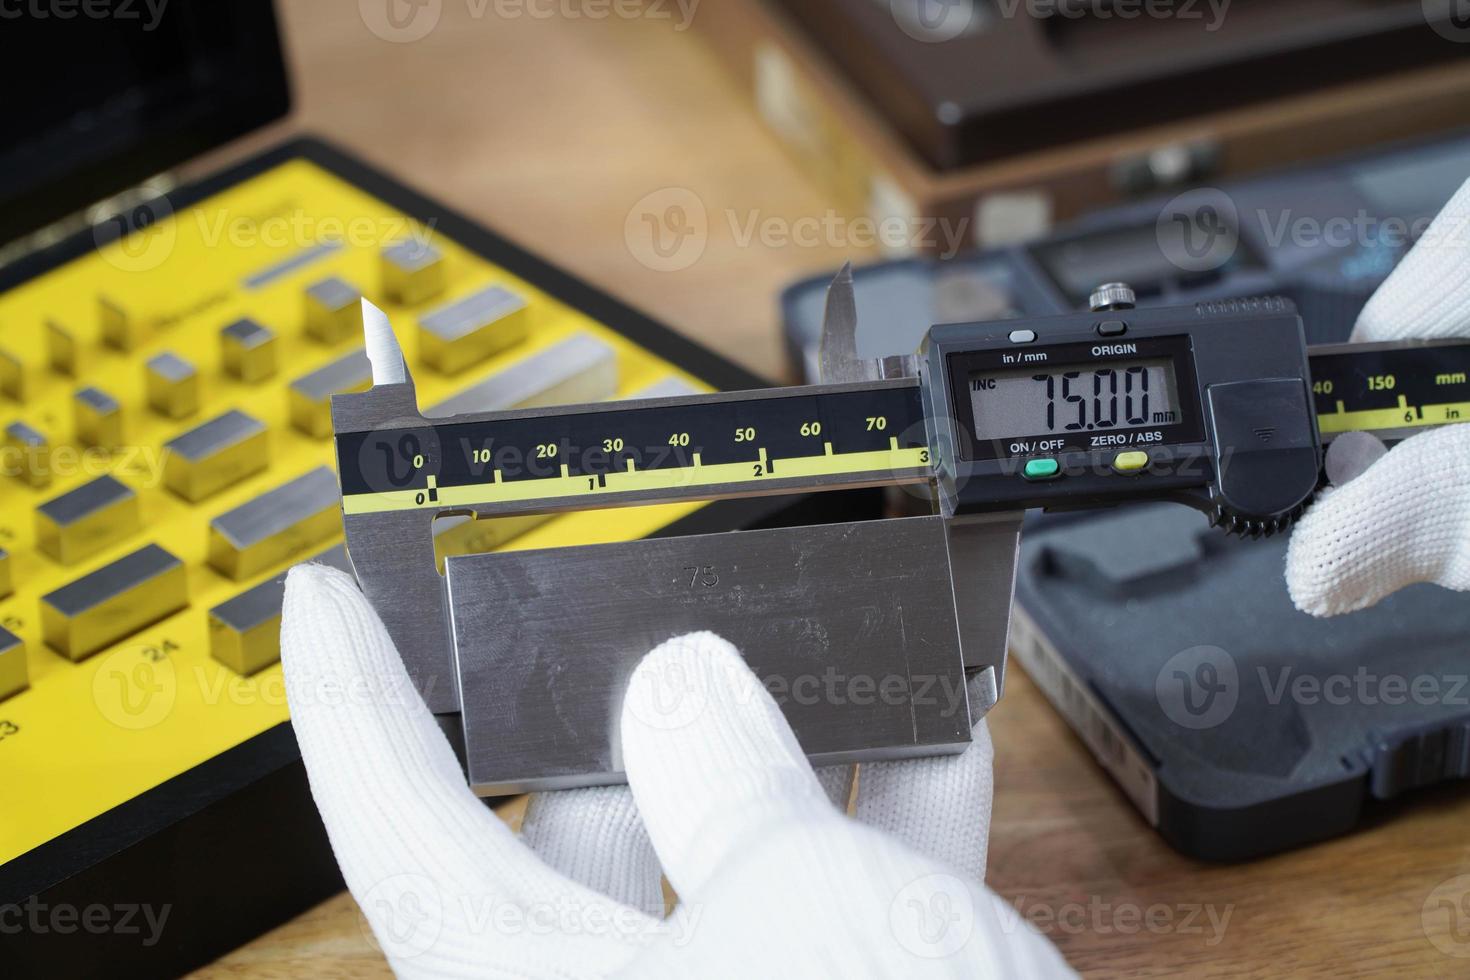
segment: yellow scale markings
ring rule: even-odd
[[[770,473],[766,450],[760,449],[759,460],[704,465],[696,452],[693,466],[638,471],[629,459],[627,471],[604,474],[605,485],[589,489],[589,475],[569,476],[564,464],[561,477],[505,482],[497,469],[491,482],[467,486],[438,488],[438,500],[430,502],[422,489],[348,495],[342,502],[346,514],[364,514],[416,509],[443,509],[452,507],[585,497],[592,493],[617,493],[670,490],[741,483],[755,484],[776,479],[802,478],[920,468],[928,465],[928,451],[926,447],[898,448],[894,438],[890,449],[837,454],[831,453],[829,442],[823,455],[779,459],[779,473]],[[761,465],[762,476],[752,472],[757,461]]]
[[[1395,407],[1347,411],[1343,401],[1337,401],[1337,411],[1318,415],[1319,431],[1325,435],[1350,431],[1391,429],[1421,427],[1470,420],[1470,402],[1457,402],[1411,407],[1404,396],[1399,396],[1399,405]]]

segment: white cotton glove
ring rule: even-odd
[[[1294,604],[1311,615],[1328,616],[1365,608],[1406,585],[1430,581],[1458,591],[1470,590],[1470,424],[1456,424],[1409,437],[1346,484],[1326,492],[1309,508],[1289,542],[1286,579]],[[1369,301],[1356,325],[1352,339],[1363,342],[1424,338],[1470,337],[1470,185],[1468,181],[1444,208],[1403,261]]]
[[[664,643],[645,658],[631,679],[619,724],[629,786],[575,790],[532,797],[520,840],[469,790],[451,748],[413,688],[383,624],[347,575],[327,567],[301,566],[287,578],[281,655],[293,722],[312,789],[344,877],[394,970],[402,977],[1047,977],[1072,975],[1053,947],[980,883],[991,800],[991,744],[983,721],[965,755],[862,767],[856,821],[838,811],[802,754],[780,710],[732,646],[712,634],[692,634]],[[680,897],[674,913],[663,918],[659,864]],[[826,781],[844,796],[848,770],[829,770]],[[670,712],[670,682],[680,686]]]

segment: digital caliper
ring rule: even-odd
[[[782,706],[804,749],[817,762],[867,761],[963,750],[973,724],[1000,696],[1020,521],[1027,508],[1066,509],[1163,499],[1199,507],[1228,530],[1253,536],[1282,530],[1305,508],[1321,479],[1324,440],[1345,431],[1371,431],[1388,440],[1470,416],[1470,343],[1305,347],[1300,319],[1288,301],[1271,298],[1138,311],[1126,285],[1101,286],[1089,312],[1036,319],[934,326],[918,354],[872,361],[858,359],[851,275],[844,269],[829,291],[822,346],[823,385],[427,419],[419,413],[414,388],[385,318],[369,309],[366,326],[375,384],[369,391],[335,396],[332,407],[348,550],[360,583],[385,623],[432,712],[460,719],[470,783],[486,794],[620,781],[616,722],[628,676],[644,652],[678,633],[707,628],[730,638]],[[932,516],[453,557],[436,568],[431,522],[446,514],[503,515],[896,484],[929,488]]]

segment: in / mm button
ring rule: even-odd
[[[1146,468],[1149,462],[1148,454],[1143,451],[1126,451],[1118,454],[1113,461],[1113,468],[1120,473],[1136,473]]]

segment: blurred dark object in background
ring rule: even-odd
[[[1145,195],[1451,130],[1465,124],[1470,95],[1470,26],[1456,28],[1450,6],[1407,0],[1086,0],[1071,8],[1062,0],[730,0],[703,10],[695,25],[751,93],[762,117],[848,216],[905,222],[914,230],[901,243],[884,242],[890,254],[953,254],[949,242],[992,247],[1027,240],[1089,210]],[[1147,16],[1149,10],[1174,11],[1174,17]]]
[[[269,2],[202,3],[172,0],[164,7],[140,4],[106,16],[6,17],[0,47],[0,81],[9,96],[5,109],[6,137],[0,149],[0,245],[90,205],[287,114],[290,100],[274,10]]]
[[[1133,130],[1219,110],[1282,99],[1296,93],[1456,58],[1465,52],[1433,29],[1420,0],[1033,0],[900,0],[855,3],[850,0],[776,0],[882,115],[935,168],[945,171],[1106,134]]]
[[[1309,344],[1344,340],[1365,303],[1427,225],[1470,174],[1470,135],[1416,143],[1108,209],[1089,215],[1025,245],[970,253],[951,260],[909,259],[859,266],[854,271],[854,284],[861,316],[858,350],[866,358],[913,352],[931,324],[1054,314],[1086,308],[1089,293],[1098,283],[1124,281],[1133,286],[1140,306],[1167,306],[1271,294],[1293,299],[1303,318]],[[782,296],[783,320],[792,372],[810,382],[815,380],[816,349],[829,273],[793,284]]]

